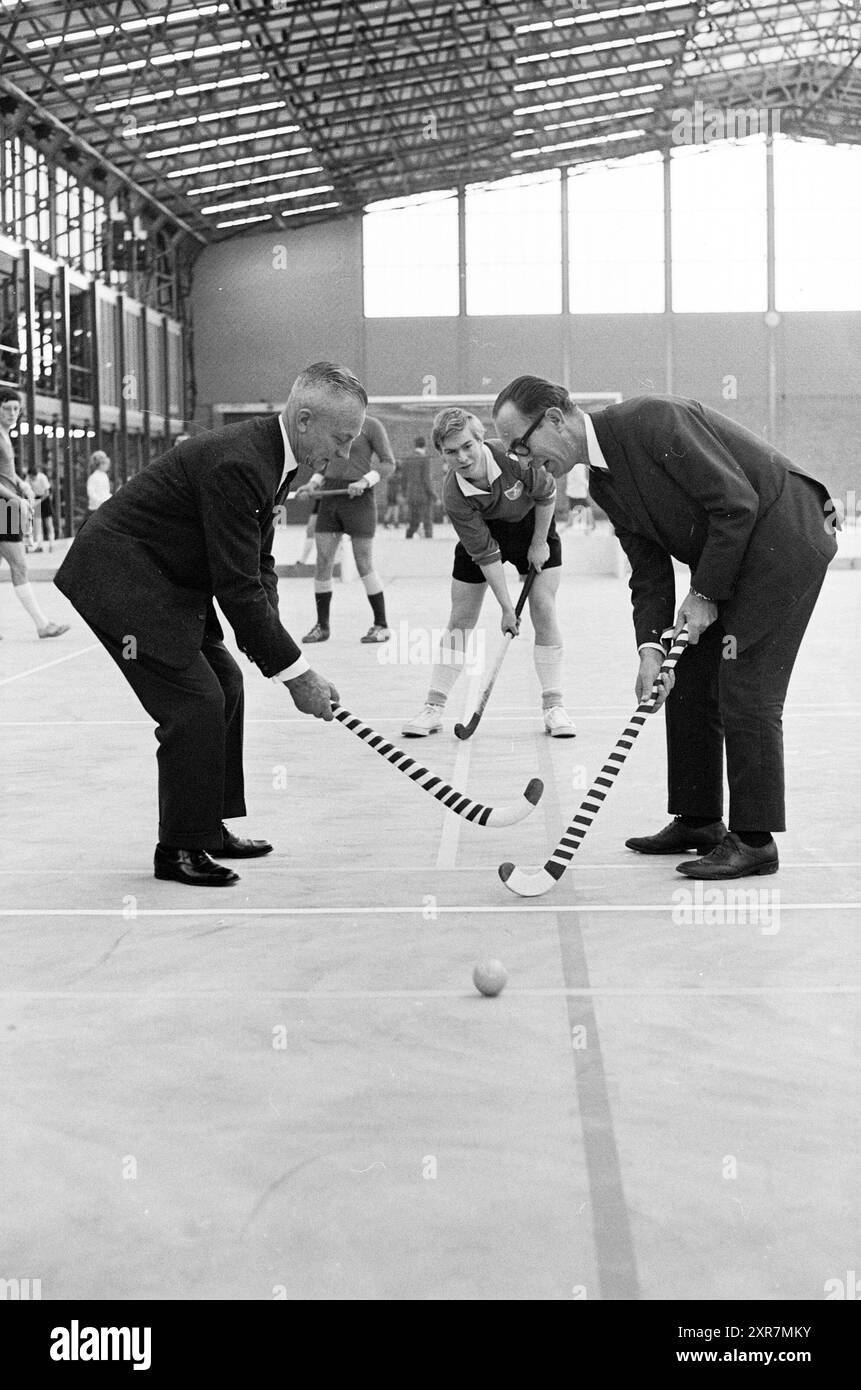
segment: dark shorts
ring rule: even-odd
[[[528,552],[534,532],[534,512],[530,511],[520,522],[487,521],[488,529],[500,547],[502,561],[513,563],[522,577],[529,569]],[[481,567],[472,560],[462,542],[458,542],[455,549],[452,577],[466,583],[485,583],[485,577]],[[561,566],[561,542],[553,519],[550,526],[547,539],[550,555],[544,570]]]
[[[336,533],[359,538],[370,538],[374,536],[377,522],[375,498],[372,489],[356,497],[340,496],[327,501],[325,493],[320,494],[316,533]]]

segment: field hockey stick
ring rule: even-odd
[[[454,733],[459,740],[466,740],[470,738],[478,726],[488,702],[510,644],[516,634],[506,632],[491,671],[479,698],[475,712],[466,724],[458,723],[454,724]],[[537,573],[534,568],[530,566],[515,609],[515,618],[519,619]]]
[[[333,702],[332,707],[334,717],[387,761],[454,813],[477,825],[493,828],[512,826],[531,814],[543,794],[544,786],[540,779],[534,778],[530,780],[521,796],[514,802],[495,808],[483,805],[467,797],[419,764],[344,708]]]
[[[688,630],[685,626],[671,643],[648,697],[639,704],[579,808],[567,826],[557,846],[542,868],[530,871],[506,862],[499,866],[499,876],[511,891],[522,897],[536,897],[545,894],[562,877],[601,807],[647,718],[653,711],[662,687],[662,676],[673,669],[688,645],[689,637]]]
[[[321,490],[317,491],[306,492],[301,489],[288,493],[284,501],[295,501],[301,492],[302,499],[319,500],[326,498],[345,496],[349,495],[349,488],[343,489],[334,489],[326,491]]]

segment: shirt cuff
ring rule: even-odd
[[[380,479],[380,474],[376,469],[372,469],[363,475],[364,479],[368,481],[369,487],[373,487]]]
[[[309,662],[301,655],[292,665],[270,678],[274,681],[279,682],[288,681],[298,677],[310,670]]]
[[[638,653],[647,648],[654,649],[660,651],[662,655],[666,655],[665,648],[660,643],[650,642],[645,642],[638,645]]]

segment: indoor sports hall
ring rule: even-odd
[[[861,27],[851,0],[606,4],[385,0],[355,3],[4,0],[0,22],[0,719],[4,750],[0,871],[0,1291],[4,1300],[821,1302],[855,1298],[861,1235],[858,1087],[861,773]],[[455,617],[485,594],[456,669],[441,660]],[[245,818],[227,783],[244,768]]]

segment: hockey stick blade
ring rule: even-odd
[[[524,869],[506,861],[498,869],[500,879],[510,891],[522,897],[539,897],[549,891],[565,873],[602,805],[644,724],[653,710],[662,688],[661,675],[673,669],[688,645],[688,630],[684,627],[672,642],[650,692],[633,714],[578,810],[567,826],[556,848],[542,867],[535,869]]]
[[[518,799],[504,806],[492,807],[474,801],[419,764],[343,707],[333,703],[332,708],[334,717],[394,767],[451,811],[474,824],[490,828],[500,828],[517,824],[532,813],[540,800],[545,787],[539,778],[532,778]]]
[[[460,723],[454,725],[455,736],[462,741],[469,739],[477,728],[488,702],[514,634],[506,633],[489,677],[480,696],[476,710],[466,724]],[[515,618],[519,619],[522,612],[538,571],[530,566],[515,608]]]

